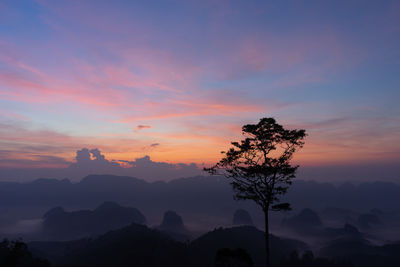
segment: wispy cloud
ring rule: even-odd
[[[9,151],[2,164],[33,166],[42,159],[48,165],[65,164],[57,158],[70,162],[74,158],[71,152],[83,147],[98,147],[106,156],[115,160],[126,160],[144,156],[144,151],[149,152],[154,160],[180,162],[213,162],[232,140],[240,138],[240,125],[257,121],[260,117],[273,116],[285,125],[306,128],[310,134],[306,146],[297,159],[307,163],[320,162],[373,161],[375,157],[394,160],[398,151],[398,128],[392,120],[396,120],[399,113],[397,100],[399,79],[393,72],[398,54],[397,15],[398,3],[372,4],[362,9],[350,7],[344,10],[333,3],[325,7],[319,5],[291,6],[286,3],[238,3],[207,1],[189,2],[171,11],[171,16],[147,2],[139,3],[116,1],[113,5],[96,1],[74,2],[58,2],[41,0],[34,3],[34,9],[17,6],[12,2],[1,4],[0,19],[6,26],[0,30],[0,113],[1,117],[0,142],[3,151]],[[358,105],[370,106],[359,115]],[[30,25],[30,32],[20,25]],[[45,156],[57,157],[53,161]]]
[[[153,127],[149,125],[137,125],[134,130],[134,132],[137,132],[144,129],[149,129]]]

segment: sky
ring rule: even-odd
[[[241,140],[241,125],[258,122],[261,117],[273,117],[287,129],[305,128],[308,134],[304,148],[296,154],[294,161],[306,170],[307,175],[336,178],[351,173],[350,177],[399,180],[400,146],[400,1],[211,1],[23,1],[2,0],[0,4],[0,179],[12,177],[12,171],[39,169],[67,169],[79,164],[77,152],[84,151],[91,161],[100,160],[130,169],[140,159],[170,168],[183,169],[210,165],[221,158],[220,152],[229,148],[231,141]]]

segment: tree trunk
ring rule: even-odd
[[[264,210],[265,220],[265,243],[266,261],[266,267],[270,267],[270,254],[269,229],[269,218],[268,209],[266,210]]]

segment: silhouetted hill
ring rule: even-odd
[[[186,241],[190,239],[190,233],[183,223],[183,221],[182,217],[175,212],[173,211],[168,211],[164,213],[164,214],[162,222],[158,228],[160,231],[164,232],[174,239],[174,240],[181,241]]]
[[[323,225],[317,213],[314,211],[310,209],[307,208],[302,210],[299,214],[295,215],[294,216],[283,220],[282,222],[282,226],[300,234],[315,234],[321,231],[323,227]]]
[[[362,238],[363,236],[355,226],[349,224],[345,224],[343,228],[328,228],[324,229],[324,231],[323,235],[327,237],[328,238],[336,238],[334,239],[341,238]]]
[[[296,180],[285,197],[289,202],[293,204],[294,208],[300,208],[309,207],[316,210],[320,210],[329,207],[333,207],[354,210],[368,210],[372,207],[384,210],[398,210],[399,208],[396,203],[400,200],[400,185],[395,183],[385,182],[368,182],[355,185],[350,183],[346,183],[338,186],[327,183],[320,183],[312,181]]]
[[[18,240],[13,241],[4,240],[0,242],[0,266],[3,267],[48,267],[50,263],[46,260],[40,259],[32,256],[32,253],[28,249],[27,245],[23,242]]]
[[[134,206],[144,211],[153,224],[166,209],[178,210],[192,224],[201,218],[202,223],[209,223],[204,228],[231,224],[232,213],[239,208],[245,209],[252,213],[255,225],[262,225],[260,222],[262,218],[259,208],[252,201],[240,202],[234,201],[232,195],[232,189],[225,177],[195,177],[178,179],[167,182],[156,182],[150,183],[143,180],[131,177],[106,175],[89,175],[77,183],[72,183],[68,180],[42,179],[27,183],[0,182],[0,221],[8,221],[24,218],[38,218],[47,210],[55,206],[61,206],[67,209],[92,209],[97,205],[105,200],[113,201],[128,206]],[[316,210],[320,210],[326,207],[363,211],[378,208],[385,212],[398,212],[400,208],[396,203],[400,203],[400,186],[393,183],[378,182],[374,183],[363,183],[359,185],[352,185],[336,186],[331,184],[297,180],[289,190],[283,201],[288,200],[296,211],[308,207]],[[347,222],[355,223],[352,221],[341,220],[340,225]]]
[[[359,216],[359,212],[356,212],[347,208],[342,208],[334,207],[330,206],[332,207],[327,207],[323,209],[320,213],[320,215],[323,221],[327,221],[329,223],[339,224],[341,225],[347,223],[351,223],[356,224],[357,218]]]
[[[167,236],[156,230],[150,229],[143,225],[132,224],[132,225],[118,230],[109,232],[95,239],[84,239],[75,241],[61,242],[33,242],[28,245],[36,255],[40,255],[46,257],[54,264],[61,266],[141,266],[145,267],[158,266],[188,266],[185,257],[185,245],[181,243],[174,241]]]
[[[193,266],[212,266],[215,254],[221,248],[232,248],[230,249],[242,248],[249,253],[254,263],[254,266],[265,266],[265,241],[264,232],[252,226],[238,226],[240,227],[226,228],[220,228],[210,232],[200,237],[192,242],[189,247],[191,257],[195,257],[198,259]],[[289,239],[284,239],[271,235],[271,248],[272,262],[277,263],[283,256],[288,254],[294,250],[303,250],[307,249],[307,245],[300,241]]]
[[[368,214],[362,214],[359,216],[357,221],[359,226],[363,229],[367,229],[375,227],[381,225],[382,223],[378,215],[370,213],[366,213]]]
[[[233,222],[232,220],[233,225],[248,225],[252,226],[253,224],[253,223],[252,219],[250,215],[246,210],[242,209],[237,209],[239,210],[236,210],[233,216]]]
[[[353,263],[355,267],[377,267],[381,266],[390,267],[396,267],[400,266],[400,243],[388,244],[381,246],[376,246],[364,239],[359,237],[346,237],[348,238],[343,238],[332,241],[326,246],[320,250],[320,255],[331,258],[349,260]]]
[[[186,232],[187,230],[184,225],[183,222],[182,217],[177,214],[176,212],[172,211],[168,211],[164,213],[163,219],[161,224],[159,227],[160,230],[165,231],[178,232],[176,233],[182,232]]]
[[[133,177],[123,176],[101,175],[90,175],[83,178],[79,183],[80,187],[83,188],[95,191],[103,192],[110,191],[124,191],[128,188],[133,186],[138,187],[142,186],[146,186],[148,183],[143,180]]]
[[[146,220],[143,214],[135,208],[128,207],[124,207],[112,202],[105,202],[94,210],[83,210],[70,212],[66,212],[63,208],[59,207],[54,208],[45,213],[42,228],[43,238],[53,240],[70,240],[85,237],[95,236],[116,229],[126,226],[132,223],[145,224]]]
[[[143,180],[131,177],[107,175],[91,175],[84,178],[79,183],[72,183],[68,180],[41,179],[26,183],[0,182],[0,200],[1,205],[35,204],[36,205],[50,202],[64,204],[64,203],[73,204],[84,200],[88,202],[99,202],[98,198],[115,201],[119,199],[136,200],[153,197],[164,200],[166,195],[172,198],[171,202],[184,198],[190,200],[200,197],[206,203],[211,203],[216,198],[223,199],[232,198],[230,185],[225,177],[196,177],[176,179],[169,182],[158,182],[148,183]],[[368,207],[368,211],[372,207],[384,210],[398,209],[397,203],[400,199],[400,185],[386,182],[364,183],[357,185],[336,186],[331,184],[296,180],[285,197],[296,207],[311,207],[312,209],[330,207],[353,209]],[[69,197],[74,194],[74,198]],[[161,195],[154,194],[161,193]]]
[[[289,218],[283,219],[282,224],[284,228],[301,235],[302,237],[307,239],[311,237],[315,240],[323,241],[341,238],[361,238],[365,236],[354,226],[350,224],[345,223],[343,227],[325,227],[320,219],[319,215],[314,211],[310,209],[306,208],[301,211],[300,213]],[[338,210],[333,209],[335,214]],[[341,213],[340,208],[339,211]]]
[[[107,233],[97,238],[65,242],[33,242],[28,245],[36,254],[47,258],[53,263],[63,266],[159,266],[194,266],[213,266],[215,255],[220,248],[244,248],[252,257],[256,266],[263,266],[264,254],[264,232],[260,231],[253,227],[246,226],[215,230],[204,235],[187,245],[173,240],[161,232],[139,225],[133,224],[127,227]],[[296,249],[303,250],[308,247],[303,243],[295,240],[283,239],[271,235],[273,261],[278,262],[281,257]]]

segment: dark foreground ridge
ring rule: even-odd
[[[168,235],[155,229],[151,229],[143,225],[133,224],[127,227],[105,234],[97,238],[63,242],[31,242],[28,247],[39,257],[48,259],[54,264],[61,266],[213,266],[217,251],[222,248],[242,248],[249,253],[256,266],[263,266],[264,232],[249,226],[244,226],[224,229],[219,228],[204,235],[190,243],[184,243],[175,241]],[[282,239],[271,235],[273,247],[273,260],[277,265],[282,257],[295,250],[304,250],[308,248],[306,244],[300,241],[289,239]]]
[[[64,267],[78,267],[101,266],[105,267],[118,266],[173,266],[177,267],[184,266],[202,267],[215,266],[249,266],[260,267],[265,264],[263,255],[264,247],[264,232],[250,226],[244,226],[229,228],[219,228],[209,232],[189,243],[175,241],[168,235],[155,229],[151,229],[143,225],[133,224],[118,230],[111,231],[96,238],[62,242],[30,242],[29,248],[34,256],[29,257],[43,265],[31,265],[35,266],[45,266],[46,261],[37,258],[48,259],[53,266]],[[308,266],[315,267],[398,267],[400,263],[400,243],[389,244],[382,246],[374,246],[364,239],[355,237],[334,240],[320,250],[319,255],[324,258],[315,257],[306,244],[298,240],[281,238],[271,235],[271,253],[273,266],[286,267]],[[236,265],[240,263],[247,263],[244,265]],[[228,263],[232,265],[222,265]],[[254,265],[249,265],[250,261]]]
[[[81,238],[89,236],[95,236],[106,233],[110,230],[115,230],[133,223],[142,224],[146,224],[146,219],[140,211],[131,207],[124,207],[112,202],[105,202],[93,210],[83,210],[70,212],[66,212],[62,207],[57,207],[52,209],[45,213],[42,228],[41,238],[45,240],[69,240]]]
[[[85,178],[80,183],[72,183],[67,180],[40,179],[29,183],[0,183],[0,231],[6,229],[6,219],[15,214],[17,220],[28,211],[30,218],[40,218],[46,213],[40,222],[41,236],[0,233],[0,240],[6,237],[12,240],[22,236],[26,240],[43,241],[29,243],[29,250],[3,246],[1,256],[3,261],[0,266],[25,266],[5,264],[21,255],[26,261],[31,259],[39,264],[47,264],[37,258],[49,259],[53,266],[201,266],[222,266],[233,259],[247,263],[249,258],[255,267],[264,265],[264,232],[247,225],[253,222],[257,227],[257,209],[250,205],[246,206],[232,199],[231,189],[225,178],[217,177],[196,177],[179,179],[168,182],[149,183],[136,178],[105,175],[93,175]],[[290,202],[296,203],[297,208],[283,218],[276,218],[277,225],[282,222],[282,232],[275,232],[295,239],[286,239],[271,236],[272,262],[275,266],[335,266],[376,267],[380,266],[399,267],[400,244],[394,242],[400,239],[398,235],[400,185],[388,183],[367,183],[354,186],[349,185],[337,186],[312,182],[296,181],[287,196]],[[200,232],[192,228],[196,218],[208,218],[216,223]],[[214,228],[221,225],[231,225],[237,222],[241,227],[225,228]],[[238,208],[249,212],[236,214],[236,219],[232,222],[232,216]],[[146,220],[153,228],[145,227]],[[309,248],[318,256],[309,254]],[[220,223],[221,218],[225,219],[226,224]],[[162,215],[166,210],[164,219],[161,223]],[[55,204],[63,207],[52,208]],[[113,201],[101,204],[105,200]],[[305,240],[306,244],[296,239]],[[148,221],[140,211],[145,213]]]

